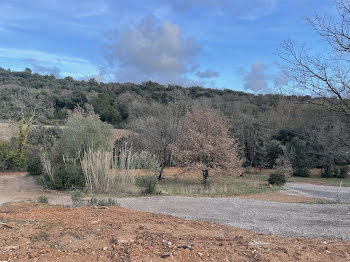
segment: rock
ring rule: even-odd
[[[5,246],[7,247],[3,247],[3,249],[7,250],[11,250],[19,248],[19,246]]]
[[[167,258],[171,256],[170,254],[166,253],[167,254],[163,254],[162,253],[161,258]]]

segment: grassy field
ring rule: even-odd
[[[273,170],[266,169],[262,170],[261,174],[255,173],[256,170],[250,171],[254,174],[246,174],[242,177],[211,177],[208,186],[204,186],[201,182],[201,177],[197,174],[181,173],[179,174],[174,168],[166,170],[164,177],[158,184],[158,189],[171,195],[200,196],[227,196],[253,194],[275,192],[283,189],[280,187],[270,187],[267,182],[269,175]],[[332,178],[320,178],[320,169],[311,169],[311,177],[288,177],[287,182],[310,183],[324,185],[339,186],[350,187],[350,177],[344,179]]]
[[[336,178],[322,178],[319,176],[312,176],[310,177],[292,177],[288,178],[288,182],[308,183],[323,185],[335,186],[350,187],[350,177],[342,179]]]
[[[209,182],[207,186],[203,186],[200,173],[193,171],[182,171],[178,168],[169,168],[165,170],[163,178],[158,185],[158,189],[172,195],[199,196],[226,196],[275,192],[282,189],[279,187],[270,187],[267,182],[267,176],[263,175],[246,175],[242,177],[209,177]]]
[[[350,176],[346,178],[342,179],[336,178],[322,178],[321,175],[321,170],[317,168],[312,168],[314,169],[310,169],[310,177],[294,177],[292,176],[287,178],[287,182],[305,183],[309,183],[322,185],[337,186],[350,187]],[[270,174],[274,172],[274,170],[270,169],[263,169],[259,175],[259,170],[257,169],[252,168],[249,173],[244,175],[246,179],[261,180],[267,180],[269,175]]]

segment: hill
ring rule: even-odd
[[[281,146],[298,148],[308,159],[307,165],[313,167],[325,166],[325,161],[329,160],[338,164],[345,164],[350,162],[348,153],[350,122],[347,116],[320,106],[325,101],[320,98],[312,98],[308,96],[287,96],[274,94],[257,95],[230,90],[211,89],[195,86],[187,88],[175,85],[164,86],[154,82],[144,82],[140,84],[126,83],[100,83],[92,79],[87,81],[74,79],[70,77],[59,79],[52,75],[41,75],[33,73],[28,68],[23,72],[14,72],[0,68],[0,122],[19,121],[23,115],[29,115],[35,107],[36,116],[34,121],[36,125],[63,125],[70,111],[77,107],[87,110],[92,110],[99,115],[101,120],[110,123],[116,128],[132,128],[135,124],[135,120],[150,117],[160,117],[169,106],[176,105],[176,113],[185,114],[185,109],[194,104],[215,108],[228,118],[231,135],[239,140],[241,154],[246,160],[247,165],[272,167],[273,163],[262,163],[260,155],[272,154],[271,159],[276,159],[273,154],[280,154],[276,140]]]

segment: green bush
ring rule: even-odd
[[[286,182],[286,178],[284,174],[278,173],[274,173],[270,174],[270,175],[268,180],[269,184],[274,185],[281,186],[285,184]]]
[[[39,156],[36,155],[28,157],[27,164],[27,171],[30,175],[37,176],[42,174],[43,172],[43,167]]]
[[[310,171],[306,168],[298,168],[293,172],[293,176],[300,177],[309,177],[310,175]]]
[[[76,191],[71,192],[71,198],[73,205],[74,206],[76,207],[81,205],[83,200],[83,195],[81,191],[76,190]]]
[[[347,166],[335,166],[331,168],[329,167],[325,167],[321,175],[321,177],[326,178],[344,178],[348,177],[349,169],[349,167]]]
[[[45,196],[39,196],[37,200],[38,203],[42,203],[47,204],[48,202],[48,198]]]
[[[83,188],[85,185],[85,178],[82,170],[80,165],[69,164],[67,163],[65,164],[61,164],[54,167],[53,172],[53,181],[50,182],[49,187],[53,189],[62,190],[76,189]]]
[[[345,178],[349,176],[349,167],[347,166],[341,166],[339,169],[338,179],[339,178]]]
[[[62,154],[69,158],[73,159],[82,154],[89,148],[93,148],[96,151],[100,150],[105,151],[110,151],[112,148],[113,127],[106,123],[101,121],[98,115],[90,114],[85,114],[77,109],[74,114],[69,117],[68,118],[64,129],[62,129],[62,134],[58,142],[59,149]]]
[[[136,180],[136,185],[144,189],[144,193],[147,194],[154,194],[156,193],[156,189],[157,183],[158,181],[156,177],[152,176],[144,176],[140,177],[137,177]]]
[[[14,159],[16,153],[8,144],[8,143],[0,141],[0,170],[15,170],[17,169]]]
[[[90,201],[90,205],[99,206],[117,206],[119,205],[117,201],[111,198],[106,199],[108,200],[102,199],[98,199],[94,196],[92,197],[91,197]]]

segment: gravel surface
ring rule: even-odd
[[[350,188],[343,188],[306,184],[288,183],[284,192],[288,194],[296,194],[319,198],[324,198],[344,203],[342,204],[311,204],[268,202],[256,200],[235,198],[183,197],[169,197],[119,198],[118,202],[124,207],[137,210],[166,214],[188,219],[218,222],[223,224],[252,230],[256,232],[292,236],[323,237],[339,238],[350,241]],[[0,175],[0,204],[11,201],[22,201],[36,198],[41,195],[47,195],[50,204],[71,204],[70,195],[53,191],[43,191],[41,187],[37,186],[32,177],[21,174],[4,174]]]
[[[303,195],[308,197],[321,198],[322,198],[334,201],[341,203],[350,203],[350,187],[343,187],[329,186],[309,184],[299,183],[287,183],[285,187],[286,190],[287,188],[287,193],[295,193]]]
[[[253,230],[254,232],[291,236],[320,237],[338,238],[350,241],[350,204],[310,204],[267,202],[255,200],[247,200],[236,198],[182,197],[169,197],[155,197],[131,198],[117,199],[121,206],[132,209],[170,215],[187,219],[218,222],[223,224]]]

